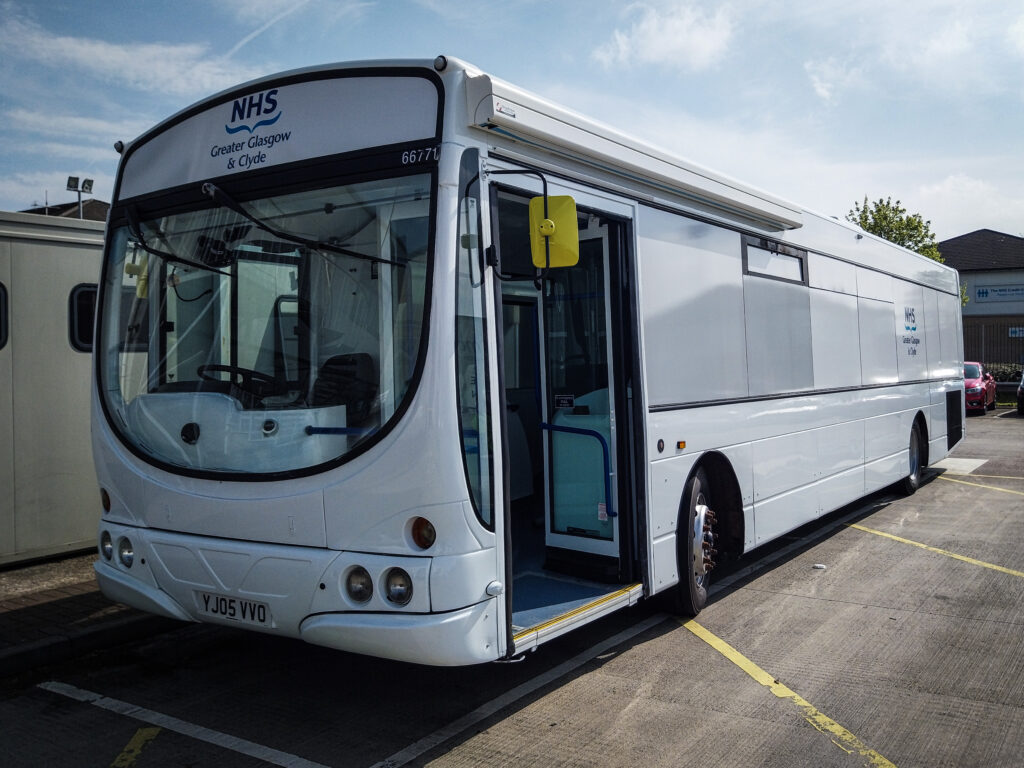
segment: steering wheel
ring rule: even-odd
[[[276,379],[271,375],[260,371],[229,364],[205,364],[197,367],[197,375],[202,379],[213,382],[224,381],[211,374],[218,373],[227,373],[231,375],[231,384],[251,394],[261,396],[267,387],[274,387],[277,383]],[[235,376],[240,377],[240,381],[235,380]]]

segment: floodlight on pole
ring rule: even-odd
[[[87,194],[91,193],[93,184],[93,179],[82,179],[79,185],[79,177],[69,176],[67,183],[67,190],[77,192],[78,198],[78,203],[79,219],[83,218],[82,200],[81,196],[84,191]]]

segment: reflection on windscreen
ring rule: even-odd
[[[323,246],[313,247],[277,238],[237,213],[221,207],[151,219],[114,231],[103,308],[102,372],[108,409],[120,433],[139,450],[161,462],[193,470],[265,473],[304,469],[339,458],[380,430],[408,396],[419,352],[424,316],[430,206],[430,176],[423,175],[326,189],[246,202],[245,211],[271,228]]]

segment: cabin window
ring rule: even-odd
[[[91,353],[93,348],[93,337],[97,290],[97,284],[80,284],[71,290],[69,298],[69,340],[73,349],[79,352]]]

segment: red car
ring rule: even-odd
[[[964,362],[964,369],[966,410],[987,410],[995,408],[996,400],[996,383],[993,376],[985,371],[982,365],[976,362]]]

